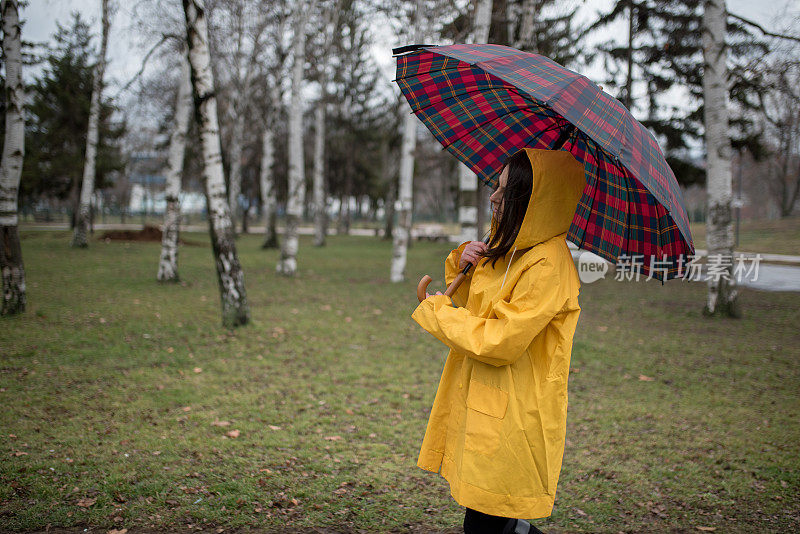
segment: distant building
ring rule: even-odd
[[[165,156],[158,152],[142,152],[131,155],[129,183],[130,183],[130,199],[128,203],[128,209],[130,213],[140,213],[163,214],[166,208],[165,188],[166,182],[165,170],[166,162]],[[206,202],[205,195],[199,192],[183,191],[180,196],[181,208],[182,213],[204,213],[206,209]]]

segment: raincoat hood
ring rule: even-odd
[[[573,155],[566,151],[525,148],[533,171],[533,182],[531,194],[525,216],[513,245],[519,250],[533,246],[568,231],[585,185],[585,173],[583,165],[576,160]]]

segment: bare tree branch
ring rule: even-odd
[[[800,42],[800,37],[791,35],[775,33],[768,31],[756,22],[750,20],[735,14],[728,12],[728,16],[739,21],[752,26],[756,28],[760,31],[765,35],[772,37]]]

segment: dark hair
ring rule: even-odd
[[[503,207],[499,221],[492,221],[493,227],[493,233],[489,242],[487,251],[482,254],[486,259],[485,265],[490,259],[494,268],[497,259],[506,255],[510,250],[518,234],[528,207],[530,196],[532,191],[533,173],[530,160],[524,149],[518,151],[507,158],[499,174],[494,188],[495,192],[499,186],[499,176],[508,165],[508,175],[506,187],[503,196]]]

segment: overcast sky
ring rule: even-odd
[[[100,0],[32,0],[20,15],[25,22],[23,38],[29,41],[49,41],[56,28],[56,21],[68,25],[71,11],[80,11],[84,19],[91,22],[95,35],[100,34]],[[109,64],[106,72],[111,87],[122,85],[138,71],[143,56],[152,44],[146,45],[138,42],[136,30],[131,27],[131,10],[136,1],[121,2],[114,0],[118,7],[113,19],[109,43]],[[780,17],[790,13],[796,21],[800,14],[800,0],[728,0],[728,11],[756,21],[769,30],[785,30]],[[385,41],[376,43],[374,53],[383,73],[387,88],[394,75],[395,61],[391,55],[391,48],[405,43],[391,42],[392,37],[388,34]],[[578,16],[583,20],[593,19],[596,12],[606,10],[612,4],[612,0],[583,0]],[[608,27],[603,35],[599,32],[592,37],[592,41],[604,41],[614,36],[626,38],[628,25],[621,23],[614,27]],[[581,73],[598,82],[605,77],[597,65]],[[36,70],[30,68],[24,77],[29,80]]]

